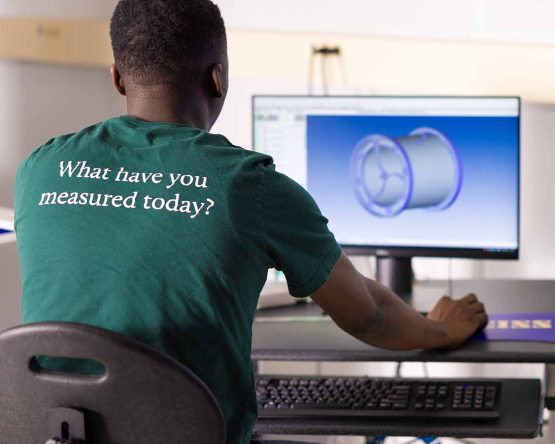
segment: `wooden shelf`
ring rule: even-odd
[[[0,18],[0,57],[14,60],[87,66],[95,66],[104,67],[110,65],[113,59],[110,44],[108,23],[104,20],[51,20],[27,18]]]

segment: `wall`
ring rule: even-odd
[[[555,220],[555,210],[553,204],[553,195],[555,188],[555,176],[552,169],[555,164],[555,152],[550,134],[555,123],[555,106],[527,103],[523,108],[521,166],[522,170],[521,185],[521,238],[522,248],[520,262],[512,261],[508,263],[489,261],[481,264],[481,276],[498,277],[555,278],[555,232],[553,228]]]
[[[117,3],[117,0],[91,0],[87,1],[83,0],[0,0],[0,15],[5,16],[38,16],[63,18],[80,18],[84,17],[91,18],[105,18],[110,16],[113,9]]]
[[[530,42],[546,44],[555,44],[555,29],[551,20],[555,13],[555,3],[549,0],[418,0],[343,0],[339,3],[335,0],[273,0],[214,0],[220,7],[229,28],[255,30],[356,34],[379,36],[392,36],[508,42]],[[108,18],[118,0],[0,0],[0,16],[31,16],[87,18]]]
[[[0,108],[0,205],[12,207],[12,184],[18,164],[32,150],[52,137],[77,130],[82,127],[111,116],[124,113],[124,101],[111,88],[109,71],[105,69],[75,68],[68,69],[62,66],[53,66],[0,61],[0,95],[3,99]]]
[[[502,45],[491,43],[463,42],[400,38],[384,38],[314,33],[286,33],[231,30],[229,36],[230,71],[232,78],[230,94],[226,109],[215,129],[226,133],[238,143],[247,146],[250,142],[250,119],[237,121],[237,112],[225,113],[230,109],[240,109],[248,113],[249,95],[259,93],[307,93],[311,47],[327,44],[341,46],[342,60],[330,59],[330,94],[345,94],[500,95],[521,95],[526,101],[555,103],[555,92],[551,73],[555,71],[555,45],[547,46],[520,44]],[[316,93],[321,93],[320,59],[317,62],[314,76]]]
[[[371,35],[378,36],[418,37],[446,39],[510,42],[531,42],[547,44],[555,43],[555,29],[552,18],[555,14],[555,4],[550,0],[345,0],[339,2],[335,0],[282,0],[278,1],[242,0],[217,0],[230,27],[271,31],[316,32]]]
[[[348,83],[344,83],[337,65],[331,92],[368,94],[385,93],[519,93],[524,89],[539,100],[544,96],[554,97],[551,79],[555,66],[555,30],[548,21],[555,11],[555,4],[544,0],[454,0],[447,2],[440,0],[343,0],[341,12],[333,0],[282,0],[278,2],[251,0],[220,0],[220,5],[230,29],[231,87],[228,102],[214,131],[225,133],[237,144],[250,146],[250,95],[257,93],[305,93],[307,89],[307,71],[309,51],[312,44],[339,44],[343,47]],[[124,112],[124,102],[112,90],[107,69],[56,66],[0,61],[0,205],[12,205],[12,181],[18,164],[33,148],[51,137]],[[522,195],[522,257],[521,261],[501,263],[453,260],[453,277],[527,277],[555,278],[555,236],[551,227],[555,215],[549,203],[550,191],[555,189],[555,180],[550,167],[555,155],[550,145],[551,129],[555,120],[555,105],[526,103],[523,122]],[[0,15],[88,18],[108,18],[116,1],[34,0],[0,0]],[[3,311],[18,306],[19,286],[14,248],[0,247],[2,289],[10,293],[10,303],[1,302]],[[414,266],[420,278],[446,277],[447,261],[418,259]],[[533,77],[525,75],[515,63],[506,76],[492,77],[487,66],[508,62],[516,53],[523,66],[533,64]],[[481,53],[478,66],[467,66],[452,50],[452,40],[467,58]],[[436,78],[418,74],[418,62],[437,67]],[[498,51],[496,42],[518,42],[514,46]],[[505,83],[508,76],[517,88],[509,91]],[[521,14],[525,4],[527,14]]]

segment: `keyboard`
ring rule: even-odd
[[[260,418],[307,417],[319,418],[324,417],[351,418],[423,418],[434,419],[443,418],[467,420],[492,420],[500,417],[500,401],[502,385],[500,381],[484,379],[480,380],[436,379],[396,379],[357,377],[313,377],[269,376],[263,375],[256,378],[256,391]]]

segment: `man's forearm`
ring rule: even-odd
[[[400,298],[383,285],[371,280],[366,280],[367,287],[375,302],[375,308],[367,329],[349,332],[366,343],[383,348],[399,350],[439,348],[447,345],[447,335],[446,328],[440,323],[428,320],[403,302]]]
[[[313,299],[327,312],[338,326],[348,333],[366,343],[383,348],[401,350],[453,347],[463,344],[479,328],[487,324],[487,316],[483,305],[473,293],[457,300],[445,297],[440,299],[425,318],[408,306],[396,295],[379,283],[367,279],[358,272],[344,253],[336,264],[326,283],[312,295]]]

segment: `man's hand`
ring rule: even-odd
[[[340,328],[363,342],[386,349],[402,350],[444,348],[451,348],[461,345],[475,332],[488,321],[483,306],[473,294],[455,302],[449,298],[442,298],[426,318],[403,302],[400,298],[378,282],[367,279],[358,273],[344,253],[335,266],[327,282],[311,296],[331,317]]]
[[[477,331],[488,323],[488,318],[483,305],[474,294],[469,294],[461,299],[454,300],[446,296],[442,297],[428,314],[427,318],[443,325],[446,331],[446,348],[453,348],[461,345],[473,335]]]

